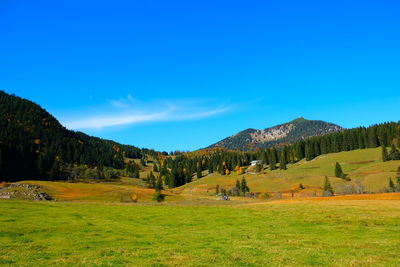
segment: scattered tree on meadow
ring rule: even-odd
[[[217,196],[220,192],[220,187],[218,183],[216,186],[216,194]]]
[[[336,161],[335,170],[335,177],[342,178],[344,177],[344,174],[340,164],[337,162]]]
[[[240,185],[240,188],[244,196],[247,193],[245,192],[250,192],[250,190],[248,186],[247,187],[247,182],[245,178],[246,177],[243,177]]]
[[[391,192],[395,192],[396,190],[396,185],[395,187],[394,183],[390,177],[389,180],[389,184],[388,182],[389,191]]]
[[[238,192],[241,192],[241,184],[239,180],[237,178],[236,183],[236,185],[235,186]]]
[[[153,170],[155,172],[159,172],[157,165],[157,164],[154,163]]]
[[[323,190],[324,191],[323,194],[325,196],[333,196],[334,194],[333,188],[332,187],[327,176],[325,176],[325,178]]]
[[[155,187],[156,191],[162,192],[160,191],[163,190],[163,182],[161,176],[158,176]]]

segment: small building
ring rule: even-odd
[[[258,165],[256,164],[262,165],[262,161],[260,160],[254,160],[252,161],[251,162],[251,166],[253,166]]]

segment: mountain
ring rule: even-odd
[[[83,133],[69,130],[64,127],[50,114],[38,105],[28,100],[0,91],[0,180],[5,180],[9,181],[33,178],[42,180],[49,179],[57,179],[57,177],[51,177],[51,170],[57,172],[58,166],[75,164],[96,167],[111,167],[116,169],[120,169],[124,168],[124,157],[137,158],[141,157],[141,151],[138,147],[124,145],[111,141],[89,136]]]
[[[228,137],[208,147],[210,148],[215,147],[222,147],[227,149],[244,150],[250,150],[255,147],[265,148],[274,145],[285,143],[292,143],[299,140],[303,140],[309,137],[323,135],[343,130],[343,128],[334,124],[317,120],[308,120],[302,117],[301,117],[287,123],[260,130],[250,128],[240,132],[230,137]]]

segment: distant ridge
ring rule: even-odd
[[[342,126],[318,120],[308,120],[302,117],[299,117],[289,122],[272,127],[260,130],[251,128],[242,131],[236,134],[226,138],[208,147],[210,148],[215,147],[220,147],[228,149],[243,150],[250,150],[256,147],[262,148],[283,143],[290,143],[310,137],[314,136],[323,135],[343,130]]]

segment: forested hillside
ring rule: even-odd
[[[56,119],[45,110],[35,103],[7,93],[0,91],[0,179],[9,181],[23,179],[56,179],[61,178],[59,172],[60,166],[68,164],[82,164],[100,167],[105,166],[120,169],[124,168],[124,157],[137,158],[141,157],[141,150],[133,146],[122,145],[115,142],[94,137],[89,136],[83,133],[71,131],[62,126]]]

